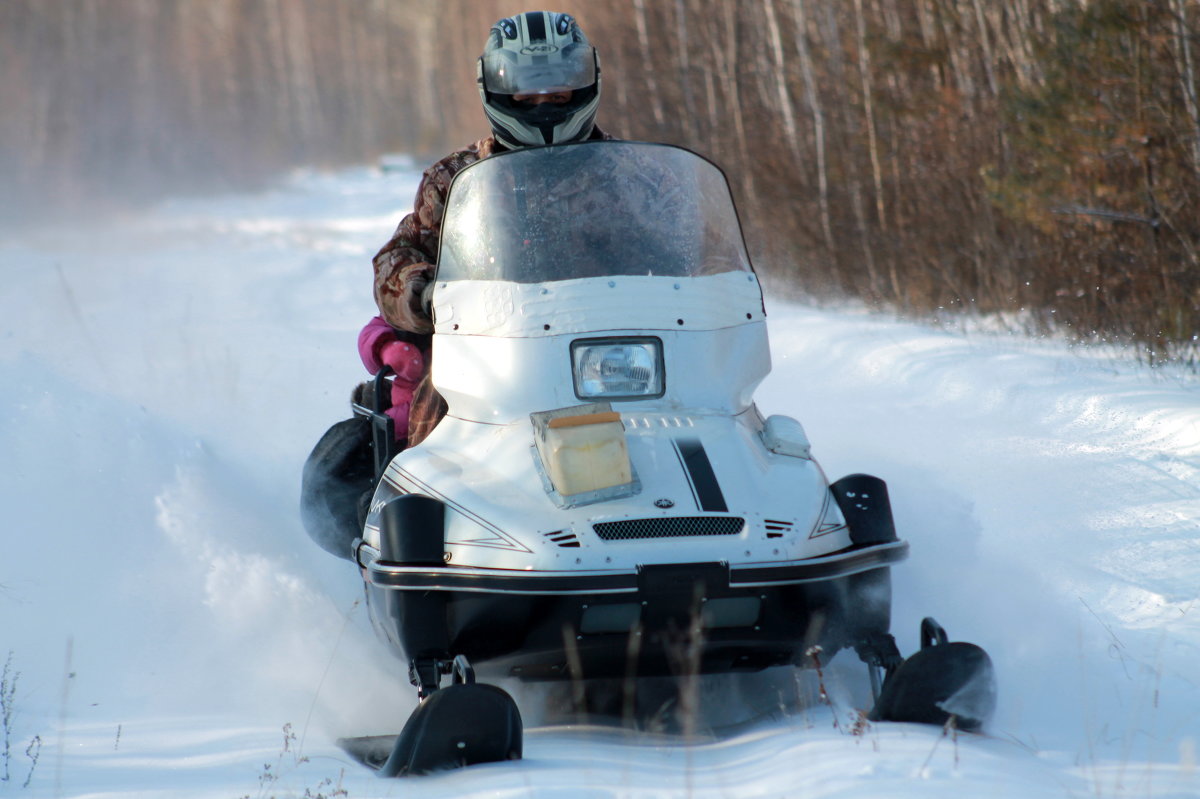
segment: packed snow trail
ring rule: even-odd
[[[818,310],[767,300],[775,370],[756,395],[762,411],[800,418],[829,477],[863,470],[885,477],[911,559],[894,570],[894,630],[905,653],[916,649],[919,618],[934,614],[955,638],[981,643],[997,662],[999,711],[986,736],[943,737],[938,729],[883,723],[855,730],[855,712],[867,704],[865,673],[852,655],[839,655],[824,673],[830,701],[817,699],[813,675],[768,675],[733,701],[729,682],[711,680],[706,693],[762,718],[735,736],[692,743],[581,728],[531,729],[524,760],[409,782],[381,782],[353,765],[333,743],[338,736],[396,732],[413,704],[403,671],[367,629],[354,569],[308,542],[297,518],[299,466],[322,431],[347,413],[348,390],[361,375],[353,340],[372,313],[369,258],[410,203],[415,176],[362,169],[333,175],[304,174],[275,192],[172,203],[148,215],[93,229],[26,233],[0,241],[0,505],[5,523],[0,571],[0,657],[13,653],[8,675],[16,678],[2,792],[21,797],[299,796],[343,787],[351,797],[618,797],[1199,796],[1200,652],[1200,380],[1189,374],[1143,368],[1112,355],[1009,335],[948,332],[846,309]],[[525,705],[535,726],[541,713],[535,694]]]

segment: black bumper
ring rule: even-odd
[[[646,566],[631,570],[542,572],[443,566],[409,566],[381,561],[374,549],[364,544],[359,547],[359,563],[364,567],[367,583],[381,588],[414,591],[437,591],[500,594],[561,596],[635,593],[644,587]],[[908,557],[908,542],[897,541],[847,549],[830,555],[797,561],[723,566],[727,572],[726,589],[759,588],[800,584],[831,580],[899,563]],[[676,564],[666,568],[688,569],[692,564]]]

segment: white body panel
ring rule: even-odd
[[[425,442],[395,458],[385,475],[386,490],[434,496],[447,504],[447,566],[546,572],[632,570],[644,564],[716,561],[737,565],[783,563],[817,557],[849,547],[850,537],[818,464],[809,458],[771,452],[762,439],[763,421],[752,403],[752,391],[771,368],[759,286],[753,275],[738,272],[696,278],[630,277],[575,280],[546,285],[463,281],[439,287],[435,299],[434,382],[449,404],[449,413]],[[581,404],[573,389],[570,343],[579,338],[630,334],[657,336],[663,343],[666,389],[662,398],[611,403],[624,424],[630,459],[642,486],[635,496],[561,509],[546,490],[539,468],[530,413]],[[598,538],[592,525],[610,521],[716,515],[741,517],[746,523],[737,535],[692,536],[611,541]],[[725,510],[714,512],[681,459],[679,442],[699,442],[709,460]],[[378,531],[368,525],[365,542],[378,547]]]
[[[437,497],[447,503],[446,547],[450,566],[545,571],[623,571],[654,563],[724,561],[733,566],[760,563],[780,563],[820,556],[850,546],[849,536],[836,505],[831,501],[824,476],[815,461],[770,453],[761,441],[761,419],[753,410],[734,418],[710,415],[640,413],[630,409],[623,412],[631,458],[643,486],[637,496],[566,509],[558,508],[543,488],[532,446],[532,427],[527,421],[494,426],[447,417],[424,444],[395,458],[384,479],[397,490]],[[698,439],[704,443],[730,514],[747,520],[738,535],[605,541],[594,534],[592,524],[627,519],[711,515],[701,509],[673,443],[677,439]],[[378,547],[377,531],[368,526],[366,543]],[[674,503],[667,509],[655,505],[664,499]]]
[[[435,281],[428,288],[434,324],[431,381],[447,403],[447,413],[428,436],[387,463],[353,551],[367,585],[371,620],[427,694],[459,654],[496,674],[526,680],[678,676],[680,631],[701,629],[688,643],[687,673],[730,672],[809,663],[812,645],[831,653],[885,638],[890,621],[890,565],[905,559],[908,545],[895,537],[884,484],[870,475],[854,475],[829,486],[799,422],[780,415],[762,419],[752,395],[771,368],[761,289],[750,265],[726,180],[717,167],[690,152],[663,145],[604,141],[506,152],[480,161],[457,173],[447,199]],[[376,447],[386,448],[387,416],[372,412]]]
[[[725,563],[730,586],[829,581],[903,558],[903,542],[856,543],[798,422],[780,416],[765,422],[753,404],[753,392],[771,369],[762,292],[748,261],[725,178],[711,163],[673,147],[613,142],[496,155],[458,173],[447,201],[436,281],[429,296],[434,323],[431,381],[448,404],[447,415],[424,441],[397,456],[387,468],[368,514],[361,561],[381,584],[413,591],[437,583],[453,590],[540,593],[635,590],[644,567]],[[437,498],[445,508],[443,564],[408,565],[382,556],[380,509],[400,493]],[[623,432],[576,434],[570,465],[536,446],[537,424],[618,413]],[[610,351],[640,352],[636,365],[625,355],[593,355]],[[576,492],[561,492],[551,474]]]
[[[614,276],[534,284],[487,281],[460,281],[438,285],[433,298],[436,327],[433,380],[456,418],[504,424],[527,419],[530,413],[583,403],[574,393],[569,344],[579,338],[626,335],[655,336],[663,341],[667,394],[655,406],[738,415],[750,407],[754,390],[771,369],[760,287],[752,273],[732,272],[695,278]]]

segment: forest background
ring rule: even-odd
[[[1144,360],[1200,361],[1200,0],[556,0],[551,8],[575,14],[602,56],[603,84],[600,125],[618,137],[679,143],[716,159],[731,177],[753,258],[776,292],[818,299],[860,298],[873,306],[941,320],[984,313],[1028,332],[1060,332],[1083,342],[1135,342]],[[166,196],[259,187],[297,167],[337,168],[401,151],[430,161],[487,133],[474,81],[475,62],[493,20],[532,7],[491,0],[3,0],[0,4],[0,234],[21,225],[98,223]]]

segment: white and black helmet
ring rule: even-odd
[[[477,81],[485,112],[497,139],[505,146],[515,148],[584,140],[592,133],[599,98],[600,78],[599,58],[573,17],[563,13],[533,11],[498,20],[491,28],[484,51],[478,62]],[[520,94],[547,94],[563,91],[572,91],[571,99],[563,104],[547,103],[532,105],[514,102],[513,96]]]

